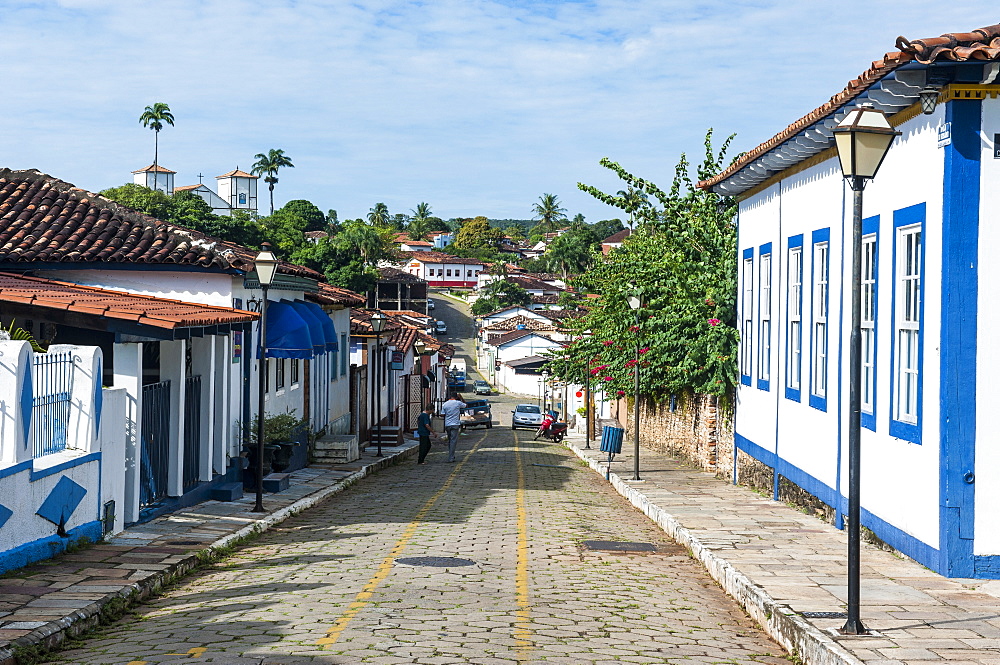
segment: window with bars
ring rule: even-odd
[[[894,328],[894,421],[916,426],[919,416],[921,306],[922,230],[921,224],[897,228]]]
[[[788,252],[787,287],[788,307],[785,368],[786,382],[786,398],[800,400],[801,382],[802,324],[802,280],[803,274],[802,251],[802,235],[790,237]]]
[[[740,354],[740,364],[741,382],[745,385],[750,385],[750,378],[752,366],[752,343],[753,321],[753,248],[744,249],[742,282],[743,286],[741,307],[742,319]]]
[[[758,352],[758,389],[769,390],[771,369],[771,248],[770,243],[761,247],[759,263],[759,305],[758,309],[759,321]]]
[[[813,233],[812,262],[812,317],[811,370],[810,405],[825,411],[828,380],[828,342],[829,272],[829,229],[822,229]]]

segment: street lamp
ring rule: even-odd
[[[548,386],[549,372],[544,369],[541,375],[542,379],[542,383],[540,391],[542,404],[541,404],[543,413],[548,413]]]
[[[634,475],[633,480],[637,481],[641,480],[639,472],[639,455],[640,451],[639,436],[639,394],[640,388],[639,379],[640,339],[638,330],[639,324],[639,310],[642,304],[640,298],[636,295],[630,295],[627,300],[629,307],[635,312],[636,328],[635,366],[634,369],[634,396],[633,415],[634,429],[633,433],[634,453]]]
[[[271,249],[270,244],[265,242],[261,246],[261,250],[255,259],[255,269],[262,292],[262,300],[260,310],[260,341],[258,361],[258,408],[257,431],[256,476],[256,499],[253,512],[265,512],[262,501],[263,493],[265,396],[266,360],[266,345],[267,297],[268,289],[273,282],[277,269],[278,261]]]
[[[862,635],[869,633],[860,620],[860,542],[861,384],[862,219],[863,191],[867,181],[874,178],[894,139],[901,133],[892,128],[883,112],[870,107],[860,106],[850,112],[834,130],[842,172],[853,192],[852,326],[850,342],[849,469],[848,544],[848,602],[847,621],[841,630],[843,634]]]
[[[591,441],[594,436],[592,401],[590,363],[588,359],[584,374],[586,384],[584,393],[585,399],[585,415],[586,419],[585,436],[585,449],[591,449]],[[593,333],[589,329],[582,332],[582,337],[588,337]]]
[[[377,311],[370,317],[370,323],[372,330],[376,337],[375,356],[375,386],[377,410],[377,419],[376,423],[378,428],[377,439],[377,457],[382,457],[381,445],[382,441],[381,428],[382,413],[381,408],[381,380],[382,376],[381,369],[383,359],[380,353],[380,338],[385,329],[388,318],[384,313]]]

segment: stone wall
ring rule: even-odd
[[[734,417],[731,398],[721,398],[711,395],[697,395],[687,394],[666,398],[659,402],[643,399],[640,404],[640,438],[643,445],[657,451],[688,462],[699,468],[729,480],[733,479]],[[740,483],[759,489],[770,489],[771,469],[751,457],[741,454],[738,459]],[[625,426],[629,438],[632,430],[632,410],[630,404],[623,400],[616,405],[614,412]]]

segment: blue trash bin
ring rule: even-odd
[[[624,433],[624,429],[617,427],[611,427],[605,426],[603,430],[601,441],[600,450],[610,454],[617,454],[621,453]]]

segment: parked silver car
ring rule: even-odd
[[[479,395],[490,395],[492,391],[491,387],[487,381],[479,379],[474,382],[474,394]]]
[[[512,412],[512,431],[519,428],[532,429],[537,429],[542,422],[543,416],[540,408],[534,404],[518,404]]]

